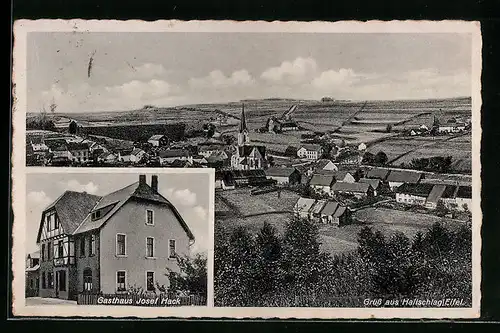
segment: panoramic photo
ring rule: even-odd
[[[218,307],[434,307],[472,308],[472,35],[468,33],[358,33],[74,32],[32,32],[27,35],[27,68],[26,165],[42,167],[106,167],[215,168],[214,305]],[[37,296],[69,298],[68,293],[47,290],[43,277]],[[104,291],[116,288],[125,280],[111,271],[110,280],[99,287]],[[73,296],[87,286],[85,271],[77,271]],[[29,186],[39,186],[38,182],[28,179]],[[116,182],[117,186],[127,186],[130,182]],[[141,271],[139,281],[148,281]],[[92,290],[100,284],[89,282]],[[80,233],[74,224],[73,236]],[[51,193],[51,203],[59,194]],[[72,286],[71,273],[66,284]]]
[[[27,175],[26,270],[25,296],[27,306],[68,305],[120,305],[143,306],[207,306],[207,254],[210,236],[209,200],[212,190],[208,173],[170,173],[160,174],[112,173],[89,172],[85,173],[69,173],[31,174]]]

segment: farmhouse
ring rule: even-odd
[[[71,159],[76,162],[83,163],[88,162],[90,158],[89,157],[89,147],[87,143],[76,143],[70,142],[66,145],[71,154]]]
[[[215,188],[218,189],[226,190],[235,189],[235,183],[231,173],[227,171],[216,171],[215,174]]]
[[[350,172],[343,170],[339,171],[335,171],[334,174],[335,180],[339,182],[353,183],[355,182],[355,178],[354,177]]]
[[[335,179],[333,175],[328,175],[314,174],[311,179],[309,183],[309,187],[314,191],[321,193],[330,195],[331,193],[332,186],[335,182]]]
[[[31,138],[30,143],[31,147],[35,153],[40,152],[45,152],[49,150],[49,148],[45,143],[42,137],[38,136],[36,136]]]
[[[315,222],[319,222],[321,218],[321,212],[326,204],[327,202],[328,201],[323,199],[321,200],[316,200],[314,204],[311,208],[309,214],[309,218],[310,220]]]
[[[323,153],[323,149],[321,145],[315,144],[303,144],[297,151],[297,156],[300,158],[304,158],[310,160],[316,160],[320,158]]]
[[[446,185],[438,184],[440,185],[434,185],[427,198],[426,197],[425,207],[431,209],[435,209],[437,206],[438,201],[440,200],[444,193],[446,189]]]
[[[187,254],[190,246],[194,241],[194,236],[174,206],[166,199],[158,193],[158,176],[152,175],[151,185],[146,184],[146,175],[139,175],[139,181],[102,197],[76,192],[67,191],[46,209],[42,214],[37,240],[41,250],[40,275],[41,282],[40,297],[75,299],[79,293],[86,292],[112,294],[126,292],[131,286],[140,287],[147,291],[155,291],[157,283],[168,287],[169,281],[164,268],[178,269],[176,261],[172,260],[176,254]]]
[[[230,180],[231,185],[234,181],[234,187],[255,186],[265,186],[272,185],[276,183],[276,181],[272,179],[267,179],[266,175],[264,170],[223,170],[221,172],[224,179]]]
[[[378,168],[373,168],[369,170],[366,175],[366,178],[375,179],[379,179],[382,181],[386,181],[387,178],[389,174],[390,170],[386,169]]]
[[[364,183],[337,182],[332,186],[332,192],[336,194],[340,193],[341,194],[346,194],[353,195],[357,198],[361,198],[369,196],[370,197],[374,195],[374,191],[370,184]]]
[[[315,165],[315,172],[324,170],[331,171],[338,171],[338,167],[330,160],[326,159],[321,159],[317,161]]]
[[[168,145],[169,140],[168,139],[165,135],[164,135],[159,134],[151,136],[148,140],[148,144],[149,143],[154,147],[159,147]]]
[[[288,131],[294,131],[298,130],[298,126],[297,123],[289,119],[288,120],[280,119],[279,119],[275,117],[269,117],[266,123],[266,127],[268,131],[269,132],[278,133]]]
[[[456,195],[456,203],[458,207],[458,209],[463,210],[468,209],[466,210],[471,210],[472,208],[472,187],[470,186],[459,186]]]
[[[105,152],[98,156],[98,160],[99,162],[108,163],[113,163],[117,161],[118,157],[118,156],[110,152]]]
[[[415,205],[425,205],[427,199],[431,193],[435,185],[423,183],[405,183],[396,188],[396,202]]]
[[[292,184],[290,185],[300,184],[301,180],[301,175],[298,170],[294,168],[278,167],[270,168],[264,171],[268,178],[276,180],[278,184]]]
[[[67,144],[62,144],[64,145],[60,145],[53,148],[51,148],[51,150],[53,158],[59,158],[68,160],[72,160],[72,156],[67,146]]]
[[[213,153],[220,152],[224,152],[219,145],[201,145],[199,146],[198,147],[198,153],[206,158],[207,158],[213,154]]]
[[[443,125],[439,125],[438,130],[439,133],[456,133],[464,131],[467,127],[467,124],[463,123],[450,123]]]
[[[34,297],[39,295],[39,281],[40,257],[40,253],[41,252],[38,251],[28,254],[26,261],[25,288],[25,292],[26,297]]]
[[[321,212],[321,222],[327,224],[332,224],[338,226],[349,224],[351,219],[351,211],[347,207],[342,205],[337,202],[333,201],[328,201]]]
[[[374,192],[374,196],[377,196],[379,192],[379,191],[383,185],[382,186],[382,181],[379,179],[362,178],[357,182],[361,183],[365,183],[368,184],[373,188]]]
[[[391,189],[392,190],[393,190],[404,183],[412,184],[416,184],[423,178],[423,174],[419,172],[408,171],[404,170],[391,170],[388,176],[387,175],[387,180]]]
[[[138,163],[145,156],[146,152],[143,150],[139,148],[134,148],[123,152],[119,152],[118,156],[118,160],[121,162],[130,163]]]
[[[296,203],[293,209],[294,213],[295,216],[302,219],[309,219],[310,213],[310,211],[316,200],[315,199],[307,198],[300,197]]]
[[[192,161],[192,159],[191,155],[189,151],[185,149],[170,149],[166,150],[163,150],[159,151],[158,156],[159,156],[159,160],[162,165],[171,163],[175,161],[176,160],[185,160]]]

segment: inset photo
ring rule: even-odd
[[[26,174],[26,261],[25,306],[73,305],[122,305],[164,307],[175,306],[207,306],[207,261],[212,218],[209,207],[213,191],[210,171],[196,172],[185,172],[139,173],[131,172],[109,173],[92,171],[87,173],[58,173]]]

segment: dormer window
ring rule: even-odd
[[[96,220],[100,218],[101,218],[101,212],[102,211],[98,210],[92,213],[92,220]]]

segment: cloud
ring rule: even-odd
[[[167,188],[160,191],[166,198],[170,200],[175,204],[179,204],[185,206],[193,206],[197,203],[197,198],[196,193],[195,193],[188,189],[182,189],[176,190],[172,188]]]
[[[210,72],[207,76],[198,78],[193,78],[188,81],[189,86],[193,88],[200,88],[204,89],[209,88],[228,88],[238,86],[247,86],[255,84],[255,81],[247,70],[243,69],[235,71],[230,75],[226,76],[221,70],[214,70]]]
[[[29,206],[45,207],[49,205],[52,201],[52,199],[43,191],[33,191],[28,193],[27,197]]]
[[[66,182],[60,182],[60,186],[66,190],[81,192],[86,192],[90,194],[94,194],[98,191],[98,186],[93,183],[92,181],[86,184],[82,184],[77,180],[73,179]]]
[[[312,76],[316,73],[317,69],[317,64],[314,58],[305,58],[299,57],[292,61],[286,61],[282,62],[280,66],[276,67],[272,67],[266,70],[261,74],[261,78],[266,81],[273,83],[299,84],[310,80]]]
[[[205,219],[207,214],[207,210],[200,206],[196,206],[193,208],[193,212],[201,219]]]
[[[360,80],[361,76],[357,74],[351,69],[346,69],[342,68],[337,71],[335,70],[328,70],[323,72],[315,78],[311,82],[314,87],[319,89],[326,90],[339,87],[340,86],[350,86],[356,81]]]
[[[136,79],[143,78],[143,79],[159,77],[164,76],[167,72],[163,65],[159,64],[150,63],[146,63],[141,65],[130,68],[131,70],[133,70],[128,72],[129,76],[130,76]]]

